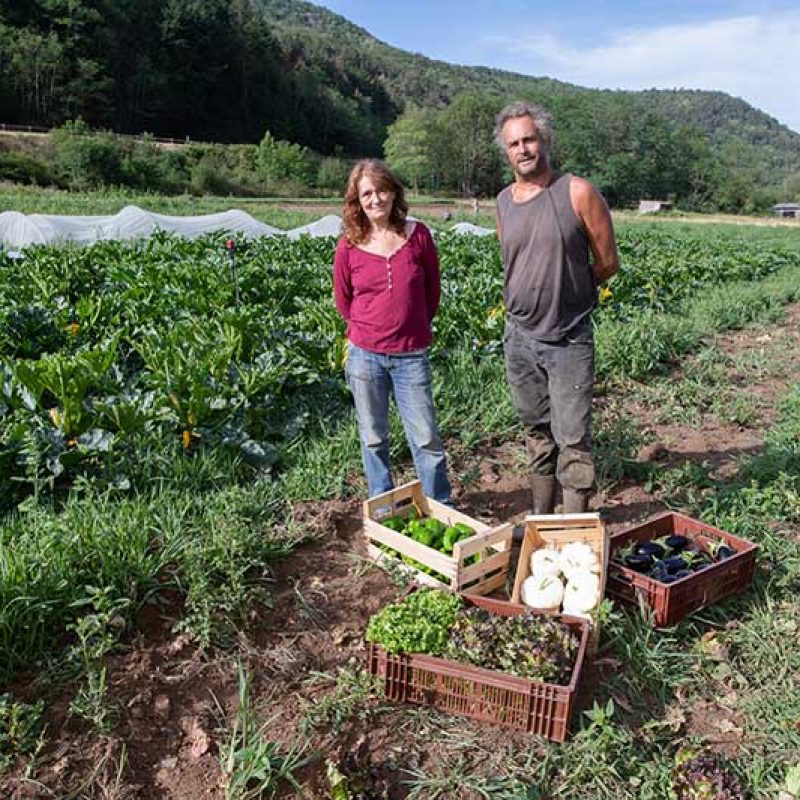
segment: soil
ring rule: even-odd
[[[139,616],[136,635],[108,661],[109,697],[117,720],[110,735],[99,735],[66,714],[75,686],[58,689],[48,703],[46,739],[29,777],[21,763],[12,777],[0,782],[0,796],[12,798],[107,798],[115,800],[195,800],[225,797],[225,777],[220,765],[239,697],[239,663],[252,675],[251,704],[265,724],[264,738],[285,747],[304,747],[310,762],[297,773],[309,797],[330,797],[326,762],[369,779],[373,793],[363,797],[404,798],[403,772],[474,754],[489,775],[493,764],[515,750],[535,753],[540,744],[526,736],[413,708],[350,702],[343,693],[337,703],[330,703],[336,672],[364,662],[363,632],[369,617],[402,592],[387,573],[369,563],[361,533],[360,501],[353,499],[299,505],[295,517],[314,538],[272,568],[272,606],[257,609],[235,652],[202,653],[173,627],[180,614],[180,599],[145,607]],[[770,349],[781,354],[783,370],[747,384],[746,390],[761,399],[759,421],[748,428],[707,416],[696,427],[656,424],[638,402],[619,400],[651,442],[637,457],[669,466],[695,461],[723,474],[740,458],[759,451],[775,412],[774,405],[800,366],[800,306],[792,306],[784,323],[769,330],[739,331],[718,336],[715,344],[731,356]],[[456,484],[456,505],[467,514],[492,523],[520,519],[530,508],[519,445],[511,442],[454,458],[453,475],[473,475],[470,485]],[[634,480],[607,487],[597,498],[611,533],[663,509],[660,499]],[[722,751],[734,749],[742,727],[731,709],[700,702],[690,714],[666,721],[678,730],[716,742]],[[589,688],[608,671],[622,667],[601,653],[588,682]],[[22,676],[12,690],[23,699],[37,696],[32,676]],[[317,718],[328,709],[328,722],[317,729],[302,725],[312,711]]]

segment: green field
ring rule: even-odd
[[[331,298],[332,239],[240,242],[233,271],[221,235],[190,242],[160,235],[141,243],[102,242],[90,248],[34,248],[18,261],[0,257],[0,679],[7,687],[25,685],[26,705],[10,694],[0,702],[0,767],[37,772],[36,719],[48,716],[53,687],[72,687],[72,717],[99,736],[113,733],[116,717],[108,695],[107,658],[134,637],[138,611],[147,603],[180,604],[179,629],[198,647],[234,659],[251,610],[266,604],[277,587],[263,566],[297,551],[308,535],[295,513],[299,505],[362,494],[357,436],[343,379],[344,329]],[[693,470],[644,472],[632,458],[641,439],[624,417],[602,414],[596,438],[603,487],[627,478],[648,481],[670,504],[760,544],[760,569],[752,592],[658,634],[637,614],[614,613],[602,656],[625,666],[595,688],[596,709],[579,721],[574,739],[560,747],[539,743],[537,753],[511,748],[491,774],[464,775],[464,797],[665,798],[676,749],[687,742],[672,729],[669,715],[709,696],[736,694],[739,718],[746,733],[729,751],[730,764],[755,797],[772,797],[800,757],[800,599],[800,384],[793,380],[760,452],[750,456],[724,486]],[[705,351],[710,337],[721,331],[780,323],[784,306],[800,298],[800,231],[795,229],[634,223],[619,226],[621,265],[595,317],[600,394],[610,399],[663,396],[668,365]],[[502,359],[502,274],[497,240],[439,234],[444,290],[433,355],[437,410],[456,465],[492,443],[515,441],[518,431],[506,389]],[[401,773],[418,797],[449,797],[446,770],[458,771],[454,760]],[[395,458],[407,461],[399,420],[392,418]],[[195,201],[191,214],[230,206],[226,201]],[[187,210],[179,203],[155,206],[139,196],[137,204],[167,213]],[[92,207],[94,213],[115,211],[118,195]],[[11,716],[32,720],[28,736],[20,722],[9,735]],[[720,375],[707,390],[726,397]],[[263,206],[254,215],[283,227]],[[726,655],[706,647],[710,634]]]

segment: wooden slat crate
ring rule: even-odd
[[[521,603],[521,588],[524,581],[530,574],[530,557],[535,550],[547,547],[559,550],[569,543],[578,542],[589,544],[597,556],[600,566],[600,577],[599,599],[604,597],[609,557],[609,539],[605,526],[598,513],[583,513],[581,514],[557,514],[526,517],[524,537],[521,548],[511,600],[514,603]],[[596,654],[599,644],[600,630],[598,625],[593,624],[590,636],[588,653],[592,657]]]
[[[364,501],[363,509],[363,526],[369,555],[379,563],[391,563],[413,574],[414,579],[422,584],[459,592],[484,595],[504,586],[508,572],[512,526],[507,524],[493,528],[454,509],[425,496],[420,481],[414,481]],[[451,557],[380,524],[391,516],[407,517],[414,508],[422,517],[434,517],[448,526],[461,522],[476,530],[475,535],[455,543]],[[441,579],[413,568],[377,546],[383,545],[428,567],[441,575]],[[476,555],[480,556],[478,563],[468,564],[468,559]]]

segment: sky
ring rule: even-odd
[[[587,87],[618,89],[675,88],[718,90],[743,99],[800,133],[800,2],[796,0],[660,0],[594,0],[550,0],[406,0],[392,3],[373,0],[312,0],[364,28],[380,40],[397,47],[451,63],[495,67],[538,77],[545,76]]]

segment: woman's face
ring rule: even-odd
[[[390,217],[395,197],[395,192],[385,188],[380,188],[371,175],[365,173],[359,180],[357,186],[360,205],[371,225],[385,225]]]

